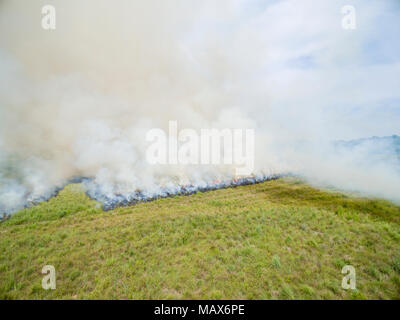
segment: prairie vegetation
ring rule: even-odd
[[[100,204],[88,198],[78,184],[69,185],[55,197],[34,207],[22,210],[0,225],[0,299],[274,299],[400,299],[400,207],[383,200],[362,198],[352,195],[316,189],[294,178],[285,178],[259,184],[163,199],[104,212]],[[357,290],[345,290],[341,288],[342,277],[341,270],[344,265],[353,265],[356,270]],[[57,286],[55,290],[44,290],[41,286],[42,276],[41,271],[44,265],[52,265],[56,268]]]

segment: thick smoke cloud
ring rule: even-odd
[[[127,194],[138,190],[147,195],[159,194],[166,188],[172,192],[180,185],[205,185],[213,181],[233,178],[230,166],[153,166],[146,161],[146,132],[153,127],[167,130],[168,120],[177,120],[180,128],[254,128],[256,133],[256,176],[288,172],[298,173],[317,185],[330,186],[400,201],[400,176],[397,165],[389,161],[369,161],[376,149],[367,146],[339,152],[332,144],[334,140],[399,134],[400,112],[400,45],[397,39],[400,28],[398,1],[353,1],[357,16],[357,30],[343,30],[341,25],[343,1],[244,1],[240,0],[212,1],[120,1],[92,0],[80,1],[2,0],[0,8],[0,211],[12,212],[35,200],[45,199],[72,177],[89,177],[94,179],[87,186],[103,195]],[[46,4],[54,5],[57,11],[57,29],[45,32],[41,26],[41,7]]]

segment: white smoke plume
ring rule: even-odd
[[[139,192],[143,197],[178,191],[181,185],[205,186],[214,181],[225,181],[232,178],[232,169],[225,166],[150,165],[146,160],[146,132],[154,127],[167,130],[168,120],[177,120],[180,128],[254,128],[256,135],[255,176],[262,177],[289,172],[300,174],[313,183],[400,201],[400,175],[397,164],[385,160],[369,161],[376,149],[367,145],[340,152],[332,145],[332,141],[399,134],[400,112],[400,44],[398,40],[400,25],[398,1],[351,1],[357,12],[357,29],[343,30],[341,8],[348,3],[337,0],[316,1],[206,0],[120,0],[116,1],[100,0],[1,0],[0,5],[0,211],[10,213],[36,200],[46,199],[58,188],[74,177],[88,177],[89,194],[100,194],[101,200]],[[56,8],[56,30],[43,30],[41,7],[49,4]]]

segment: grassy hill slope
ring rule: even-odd
[[[220,299],[355,299],[370,298],[387,299],[400,298],[400,208],[386,201],[365,199],[315,189],[293,178],[286,178],[260,184],[164,199],[105,212],[82,192],[80,185],[69,185],[56,197],[35,207],[23,210],[0,225],[0,299],[74,299],[97,298],[126,299]],[[357,278],[357,291],[341,289],[342,278],[341,269],[346,263],[355,266]],[[42,266],[52,264],[57,271],[57,290],[42,290]]]

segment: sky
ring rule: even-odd
[[[399,201],[400,178],[398,172],[389,165],[367,162],[372,149],[362,147],[357,154],[336,155],[330,146],[331,141],[400,134],[400,41],[400,3],[396,0],[354,0],[350,2],[339,0],[312,1],[308,0],[263,1],[259,0],[175,0],[163,1],[121,0],[117,1],[95,0],[1,0],[0,5],[0,206],[11,212],[29,203],[28,199],[49,195],[55,186],[61,186],[72,176],[92,177],[106,194],[130,192],[138,189],[156,193],[160,186],[186,183],[201,184],[212,180],[231,178],[230,167],[156,167],[146,162],[146,132],[154,128],[166,129],[170,120],[176,120],[181,128],[253,128],[256,133],[255,175],[288,172],[296,172],[314,184],[335,187]],[[56,30],[44,30],[41,25],[42,18],[41,7],[48,4],[56,8]],[[351,31],[342,27],[342,7],[349,4],[355,8],[356,28]]]

